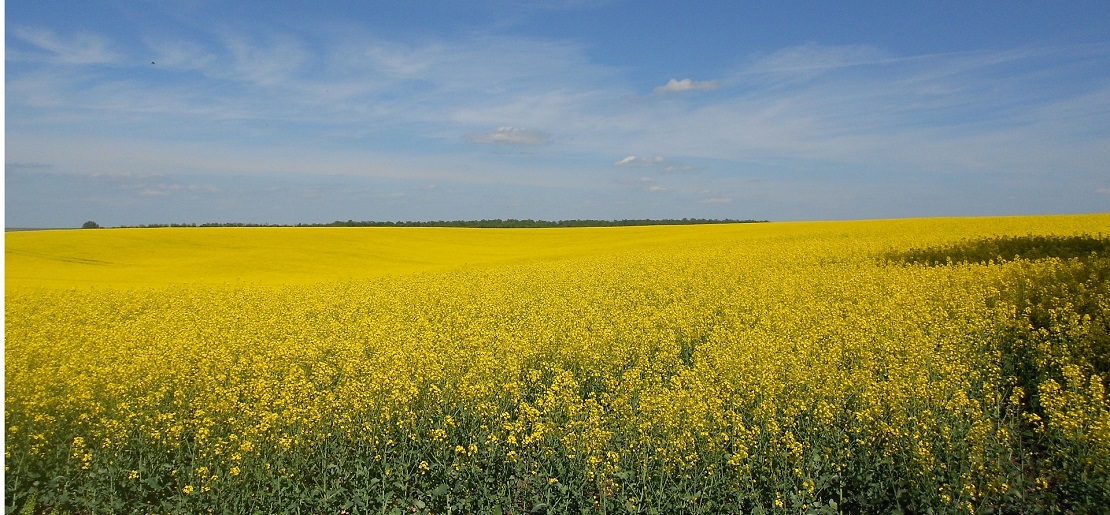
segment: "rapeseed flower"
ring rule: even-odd
[[[61,476],[76,484],[112,485],[126,477],[134,487],[222,502],[259,485],[277,485],[297,491],[371,483],[409,496],[404,488],[496,484],[507,498],[569,495],[645,509],[668,501],[650,494],[653,484],[687,489],[690,494],[715,491],[747,505],[797,511],[835,499],[835,480],[842,488],[873,470],[918,485],[922,506],[972,511],[1014,486],[1001,468],[1023,435],[998,414],[1012,412],[1041,435],[1062,435],[1096,461],[1110,458],[1110,419],[1104,378],[1079,364],[1063,363],[1060,374],[1027,391],[1011,385],[991,347],[1000,285],[1022,270],[1018,265],[891,266],[880,258],[890,251],[1000,233],[1110,231],[1110,216],[1047,219],[915,220],[833,224],[780,224],[521,233],[519,241],[497,232],[427,231],[425,244],[389,231],[311,233],[304,240],[352,253],[333,268],[277,243],[293,232],[241,231],[234,241],[272,250],[273,262],[252,262],[245,281],[231,281],[228,269],[203,280],[187,269],[178,285],[146,268],[195,266],[156,248],[98,276],[99,271],[13,257],[5,305],[6,450],[9,485]],[[372,241],[350,242],[354,234],[402,249],[411,261],[357,274],[341,267],[373,268]],[[234,260],[225,233],[197,232],[180,237],[227,249],[204,255]],[[9,249],[45,249],[53,239],[8,235]],[[1017,411],[1032,395],[1044,405],[1044,417]],[[87,241],[81,253],[116,252]],[[100,231],[122,246],[129,232]],[[427,269],[411,264],[420,255],[431,255]],[[476,247],[484,258],[467,262]],[[183,233],[140,233],[169,238]]]

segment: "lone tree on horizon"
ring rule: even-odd
[[[100,228],[99,224],[98,224],[94,221],[89,220],[91,221],[86,221],[82,226],[83,229],[95,229]]]

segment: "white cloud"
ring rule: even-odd
[[[688,78],[679,80],[671,78],[665,85],[655,88],[655,93],[672,93],[689,91],[694,90],[712,90],[720,87],[720,81],[694,81]]]
[[[216,56],[210,53],[208,49],[196,42],[180,39],[166,39],[163,35],[146,39],[146,45],[151,49],[151,59],[159,69],[194,70],[206,70],[212,67],[212,71],[219,69],[211,66],[216,62]]]
[[[629,155],[612,164],[618,167],[643,167],[659,165],[665,162],[667,160],[662,156],[655,156],[651,158],[640,157],[633,155]]]
[[[406,193],[402,192],[387,192],[383,193],[377,193],[370,196],[377,198],[401,198],[406,196]]]
[[[1110,88],[1086,80],[1070,85],[1058,77],[1072,76],[1078,65],[1110,59],[1110,46],[1031,51],[1024,57],[990,52],[885,58],[879,51],[834,49],[825,54],[813,46],[798,50],[784,49],[772,66],[765,60],[739,70],[728,81],[744,81],[742,94],[715,96],[708,104],[693,106],[638,104],[642,130],[635,135],[637,147],[702,158],[749,163],[793,162],[801,169],[858,170],[899,170],[918,173],[959,170],[960,174],[981,172],[1024,173],[1056,168],[1094,171],[1106,156],[1105,136],[1110,126],[1098,114],[1110,107]],[[838,73],[817,73],[834,65],[841,68]]]
[[[50,163],[34,162],[5,162],[5,168],[10,169],[33,170],[42,170],[51,168],[54,166]]]
[[[660,168],[667,172],[686,171],[693,170],[690,165],[673,161],[663,156],[659,155],[651,157],[642,157],[634,155],[629,155],[612,164],[616,167],[653,167]]]
[[[490,144],[523,145],[536,145],[545,144],[550,142],[550,136],[545,132],[525,128],[513,127],[501,127],[497,129],[486,133],[470,135],[470,140],[477,143]]]
[[[17,27],[12,30],[16,37],[36,47],[37,51],[29,53],[8,48],[8,54],[18,59],[41,60],[57,63],[82,65],[111,63],[119,60],[119,55],[108,48],[109,43],[107,39],[99,35],[87,33],[77,33],[66,39],[60,37],[51,30],[25,27]]]
[[[423,47],[413,47],[401,45],[382,43],[375,43],[362,51],[362,57],[367,58],[374,67],[388,76],[403,79],[419,78],[432,72],[434,65],[439,64],[446,54],[447,50],[440,46],[434,44]]]
[[[169,183],[160,183],[145,187],[141,187],[138,191],[141,196],[165,196],[170,194],[183,192],[192,193],[219,193],[221,189],[209,184],[191,184]]]
[[[287,85],[291,79],[298,78],[298,72],[307,62],[316,58],[305,47],[299,39],[288,35],[278,35],[255,41],[236,34],[226,36],[226,47],[232,57],[229,71],[231,76],[264,86]]]
[[[895,62],[899,60],[876,48],[864,45],[825,46],[814,44],[805,44],[781,49],[773,53],[757,59],[743,71],[744,75],[759,74],[800,76],[807,77],[826,71],[842,67]]]
[[[627,179],[623,179],[616,181],[619,184],[634,189],[654,193],[668,191],[668,188],[658,184],[655,178],[651,177],[643,176],[642,177]]]
[[[163,177],[165,174],[155,173],[143,173],[121,172],[94,172],[87,175],[90,179],[99,180],[119,180],[123,181],[134,180],[159,179]]]
[[[559,181],[560,186],[589,188],[598,163],[610,163],[632,177],[693,170],[664,156],[696,161],[700,174],[671,189],[696,188],[703,192],[691,200],[721,205],[734,177],[771,173],[827,174],[830,180],[855,173],[896,173],[926,178],[939,169],[958,179],[977,171],[1011,175],[1058,168],[1064,174],[1100,177],[1106,161],[1110,88],[1074,70],[1106,65],[1110,49],[1062,47],[1034,52],[991,52],[899,57],[868,47],[795,46],[752,60],[719,81],[672,80],[648,97],[622,70],[591,62],[589,48],[571,42],[507,37],[469,36],[455,39],[391,41],[355,29],[325,34],[220,33],[179,41],[175,35],[151,36],[132,55],[148,55],[142,75],[116,65],[79,69],[58,64],[83,36],[45,31],[12,36],[28,65],[8,69],[9,159],[17,163],[53,162],[58,171],[131,169],[181,173],[325,173],[331,169],[359,175],[496,184],[530,181]],[[531,152],[521,159],[485,159],[472,149],[459,152],[460,135],[477,144],[516,146],[549,144],[558,133],[559,153]],[[90,53],[70,58],[91,63],[111,58],[115,42],[91,36]],[[689,103],[669,101],[668,94],[715,87],[722,90]],[[652,182],[620,184],[637,191],[666,189]],[[612,160],[614,149],[652,152]],[[559,173],[518,174],[521,165]],[[174,74],[148,81],[156,73]]]

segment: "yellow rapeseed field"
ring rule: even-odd
[[[92,512],[342,513],[705,512],[980,512],[1083,506],[1078,498],[1110,491],[1110,409],[1098,349],[1068,354],[1047,347],[1012,361],[1024,310],[1007,294],[1021,279],[1069,270],[1067,259],[930,265],[896,262],[897,253],[1001,236],[1110,234],[1110,215],[1088,215],[571,229],[337,228],[180,228],[15,232],[6,234],[5,349],[5,488],[10,509],[43,507]],[[1056,309],[1045,338],[1087,346],[1101,333],[1081,314]],[[1110,298],[1096,297],[1095,307],[1110,313]]]

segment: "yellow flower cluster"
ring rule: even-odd
[[[223,280],[174,284],[173,274],[154,279],[144,260],[119,257],[97,261],[75,243],[50,261],[8,235],[9,270],[21,274],[5,293],[7,463],[38,464],[78,481],[100,468],[138,485],[161,474],[189,499],[247,488],[264,475],[306,482],[331,453],[346,452],[374,468],[367,477],[502,474],[542,477],[528,486],[589,488],[598,504],[610,497],[649,506],[658,487],[722,488],[751,503],[796,510],[833,499],[834,488],[856,488],[895,470],[944,506],[973,506],[1003,480],[992,476],[991,455],[1014,438],[994,415],[1006,402],[1004,381],[983,336],[997,323],[987,306],[1007,270],[1002,266],[923,267],[887,265],[881,258],[886,252],[996,234],[1110,232],[1110,216],[1093,216],[550,230],[326,230],[342,237],[328,243],[321,229],[226,229],[196,234],[220,234],[219,259],[191,262],[188,249],[165,241],[196,238],[190,229],[81,232],[129,240],[130,252],[158,255],[158,270],[180,269],[185,280],[214,265]],[[1076,434],[1110,448],[1103,378],[1069,370],[1066,384],[1046,385],[1039,393],[1052,420],[1082,422]],[[423,271],[389,268],[394,275],[340,267],[372,266],[344,254],[351,246],[368,253],[381,234],[406,245],[401,260],[435,262]],[[258,251],[280,240],[289,251],[270,256]],[[307,282],[297,260],[321,278]],[[61,288],[55,277],[85,276]],[[319,271],[335,255],[344,255],[337,267]],[[182,248],[179,259],[160,249]],[[251,270],[244,280],[228,270]]]

